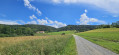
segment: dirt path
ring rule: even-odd
[[[79,36],[75,35],[73,35],[75,39],[77,47],[78,55],[117,55],[117,54],[110,51],[104,48],[93,43]]]

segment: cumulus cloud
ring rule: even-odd
[[[53,24],[55,22],[51,20],[47,20],[49,21],[49,24]]]
[[[37,22],[35,21],[29,21],[31,22],[27,22],[27,24],[37,24]]]
[[[85,13],[87,13],[87,10],[85,8]]]
[[[31,4],[29,0],[24,0],[24,5],[30,9],[34,10],[35,11],[39,14],[37,15],[41,15],[42,14],[40,10],[34,6],[32,5]]]
[[[60,3],[62,1],[58,0],[51,0],[55,3]]]
[[[56,28],[60,28],[61,27],[68,26],[64,23],[60,22],[51,20],[46,17],[46,19],[38,19],[35,15],[31,15],[33,16],[30,16],[31,21],[27,21],[25,22],[22,20],[11,21],[9,20],[1,21],[0,19],[0,24],[15,25],[28,24],[33,24],[46,25],[51,26]],[[34,19],[35,19],[35,20],[34,21]]]
[[[43,25],[48,24],[48,21],[43,19],[37,19],[38,23],[38,24]]]
[[[114,14],[119,14],[119,9],[118,4],[119,6],[119,0],[89,0],[91,1],[87,0],[52,0],[53,3],[57,3],[57,4],[61,3],[70,4],[86,4],[95,6],[101,8],[105,9],[104,10]],[[48,1],[50,0],[46,0]]]
[[[95,18],[90,18],[86,15],[87,11],[87,10],[84,11],[86,12],[81,15],[80,21],[78,21],[75,23],[82,25],[91,25],[89,24],[95,22],[96,23],[105,24],[107,22],[100,20],[99,20]]]
[[[2,21],[0,19],[0,24],[4,24],[11,25],[18,25],[20,24],[16,21],[8,21],[10,20]]]
[[[66,26],[68,26],[64,23],[60,22],[51,20],[46,17],[44,18],[46,19],[38,19],[35,15],[31,15],[33,16],[30,16],[30,18],[32,21],[25,23],[28,24],[33,24],[46,25],[51,26],[57,28],[58,28]],[[34,19],[36,20],[33,20]]]
[[[45,19],[37,19],[38,23],[38,24],[43,25],[48,25],[53,27],[58,28],[62,27],[67,26],[67,25],[61,22],[51,20],[47,18]]]
[[[33,13],[33,15],[28,18],[32,19],[37,19],[37,18]]]
[[[56,28],[67,26],[67,25],[61,22],[55,21],[54,22],[52,26]]]

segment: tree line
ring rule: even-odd
[[[30,24],[24,25],[6,25],[0,24],[0,37],[7,37],[20,36],[32,36],[38,31],[44,31],[49,32],[56,31],[56,28],[48,26],[42,25],[34,25]]]
[[[72,30],[76,30],[78,32],[82,32],[95,29],[99,26],[97,25],[67,25],[69,26],[59,28],[58,31],[65,31]]]
[[[98,28],[119,28],[119,21],[115,22],[111,23],[113,24],[106,24],[108,25],[102,24],[104,25],[99,25]]]

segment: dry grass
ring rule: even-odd
[[[41,39],[45,38],[49,38],[45,36],[23,36],[21,37],[8,37],[0,38],[0,49],[5,48],[3,47],[8,46],[18,43],[25,41],[32,40],[39,39],[43,38]]]
[[[0,49],[1,47],[0,51],[0,55],[76,55],[76,47],[74,39],[72,36],[73,35],[51,35],[47,36],[34,36],[18,37],[12,37],[0,38]]]

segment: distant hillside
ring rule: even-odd
[[[9,26],[16,29],[16,28],[21,27],[28,27],[34,30],[35,31],[46,31],[51,32],[56,31],[56,28],[50,26],[42,25],[37,25],[31,24],[27,24],[25,25],[7,25]]]
[[[20,35],[25,36],[35,35],[33,34],[37,32],[37,31],[41,31],[50,32],[57,31],[57,29],[53,27],[42,25],[34,25],[30,24],[24,25],[5,25],[1,24],[0,27],[0,37],[5,37],[18,36],[22,36]]]
[[[40,25],[29,24],[23,25],[5,25],[1,24],[0,27],[0,37],[4,37],[17,36],[21,36],[21,35],[25,36],[34,35],[34,33],[36,33],[38,31],[53,32],[61,31],[74,30],[75,30],[79,32],[81,32],[89,30],[95,29],[98,27],[95,25],[69,25],[64,27],[58,28],[50,27],[52,26]]]
[[[74,30],[76,30],[80,32],[91,30],[95,29],[99,26],[97,25],[67,25],[69,26],[59,28],[58,30],[61,31]]]

